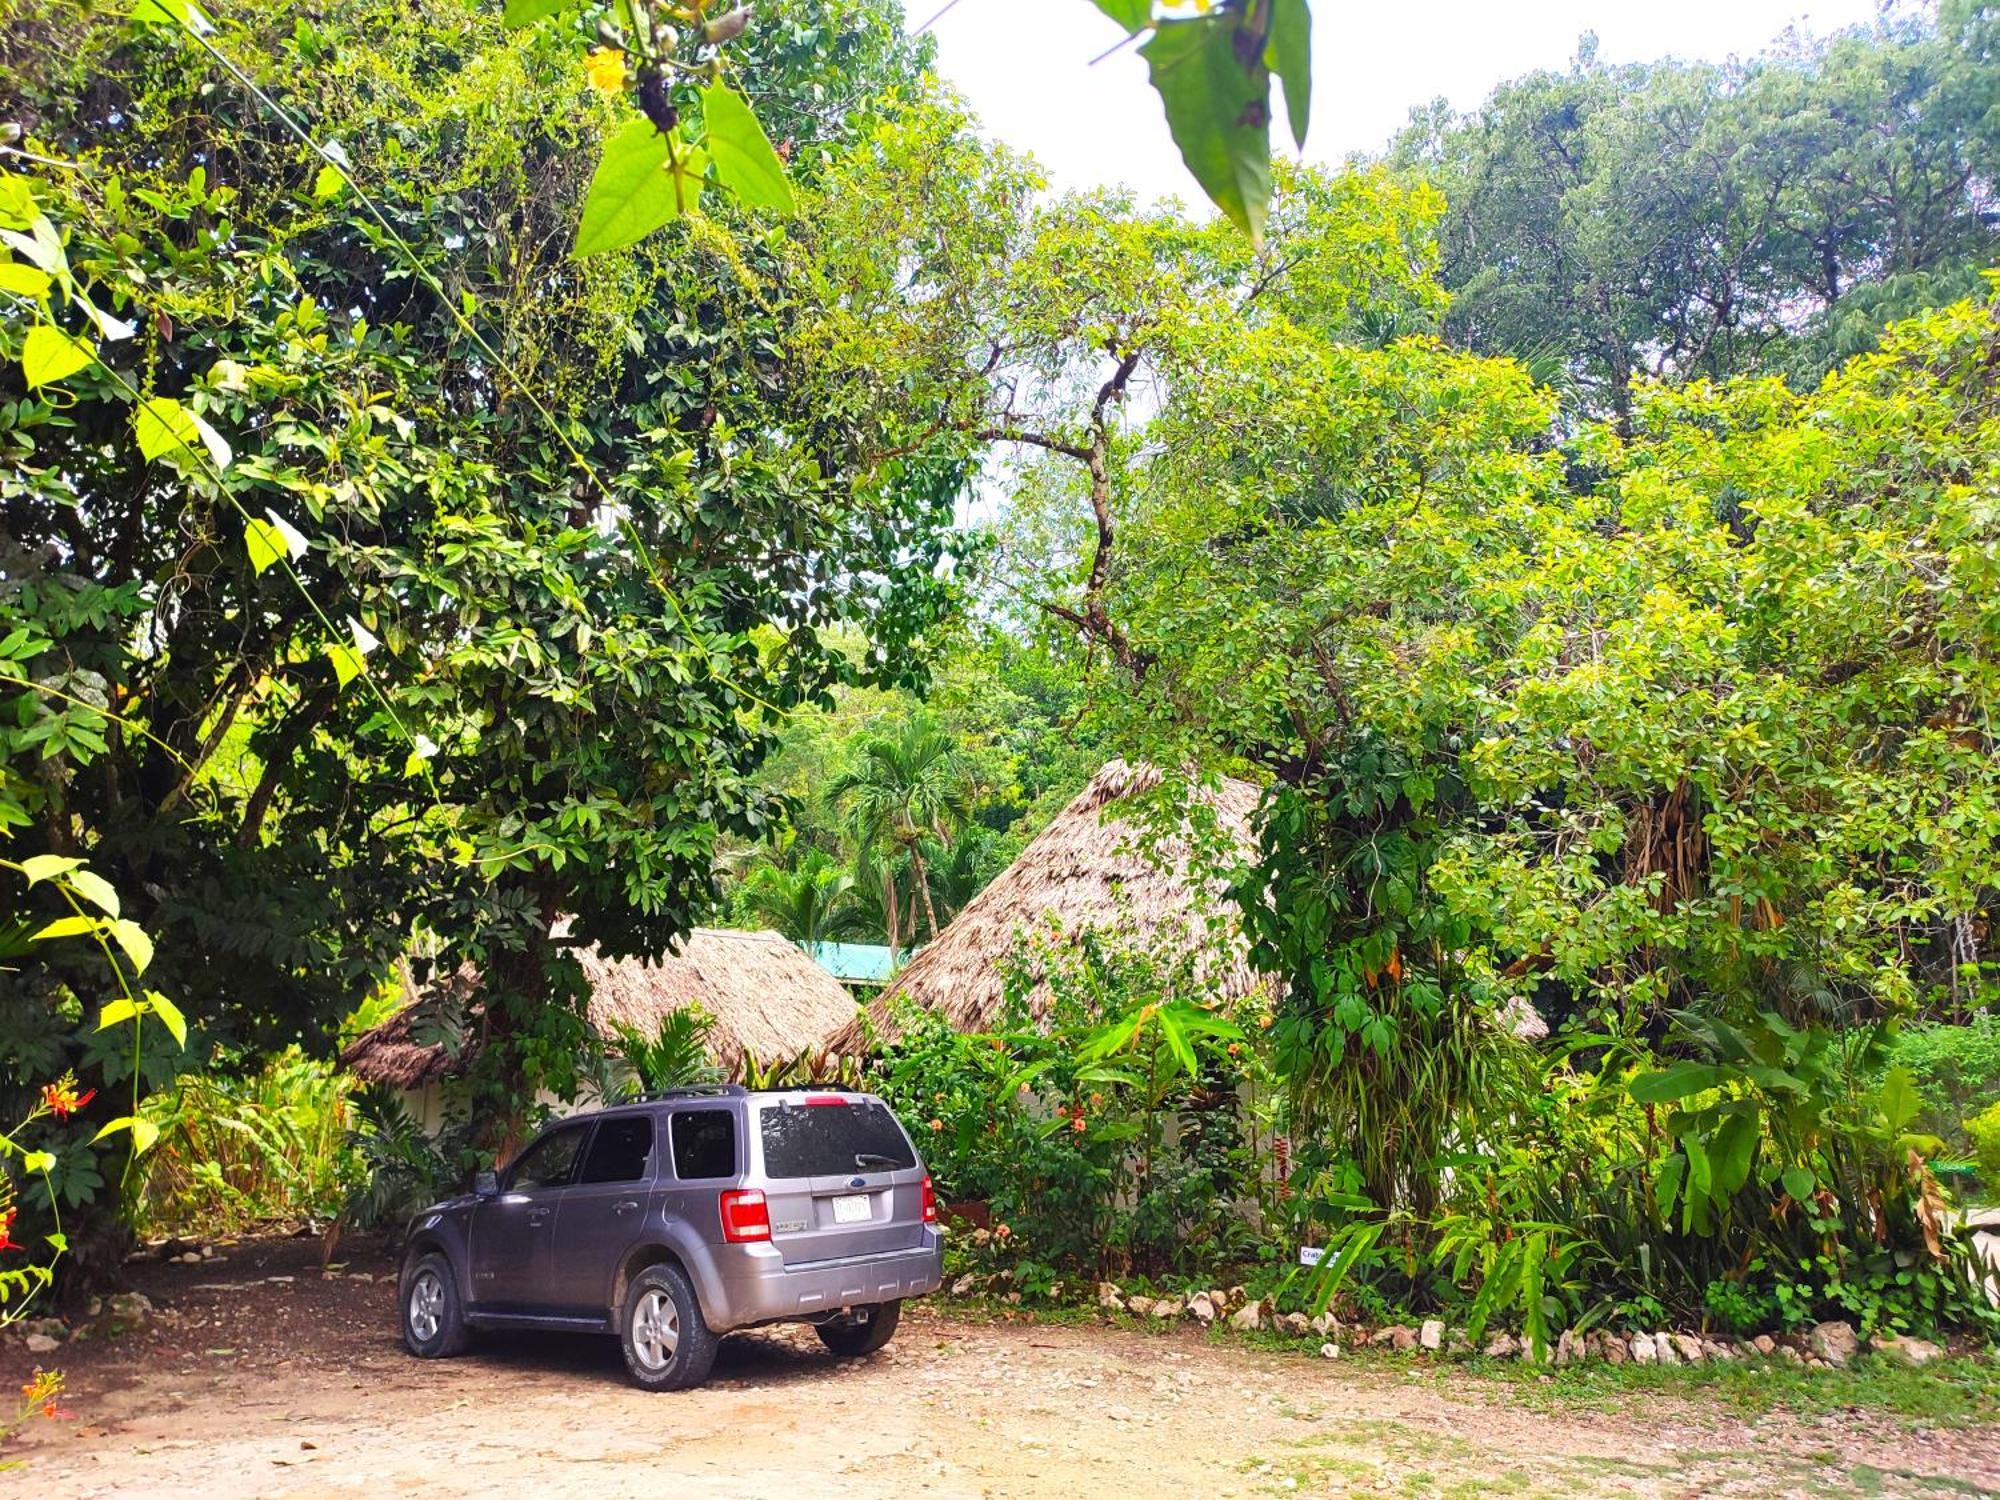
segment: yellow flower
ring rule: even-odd
[[[586,59],[586,73],[591,86],[608,93],[623,92],[627,77],[625,54],[619,49],[600,46],[591,50]]]

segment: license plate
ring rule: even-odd
[[[832,1200],[834,1222],[842,1224],[868,1221],[872,1216],[872,1205],[869,1195],[858,1194],[837,1197]]]

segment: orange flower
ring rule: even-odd
[[[42,1091],[42,1105],[59,1119],[68,1117],[87,1105],[95,1096],[95,1089],[81,1093],[77,1092],[74,1072],[66,1074],[58,1081],[45,1085]]]
[[[617,94],[623,91],[627,77],[625,54],[619,49],[601,46],[592,49],[586,57],[586,75],[591,86],[603,92]]]
[[[32,1410],[38,1410],[45,1417],[54,1418],[63,1414],[59,1408],[58,1399],[63,1389],[65,1377],[60,1371],[45,1371],[37,1367],[32,1379],[21,1387],[24,1406]]]
[[[1086,1122],[1084,1117],[1080,1112],[1071,1120],[1071,1128],[1074,1133],[1082,1133],[1086,1127]]]
[[[941,1132],[944,1127],[941,1118],[934,1118],[929,1121],[929,1128],[934,1132]]]
[[[1001,1223],[995,1227],[993,1232],[996,1238],[1005,1239],[1011,1235],[1011,1229],[1007,1224]]]
[[[1095,1091],[1090,1094],[1089,1099],[1090,1104],[1093,1109],[1101,1109],[1103,1105],[1103,1099],[1101,1094]]]

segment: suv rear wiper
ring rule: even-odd
[[[857,1168],[867,1168],[872,1165],[892,1170],[899,1169],[901,1164],[894,1158],[878,1153],[860,1152],[855,1154],[854,1159]]]

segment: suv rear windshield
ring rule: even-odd
[[[916,1164],[914,1152],[889,1108],[872,1100],[802,1106],[772,1105],[763,1108],[761,1126],[765,1174],[775,1178],[845,1175],[861,1171],[911,1168]]]

